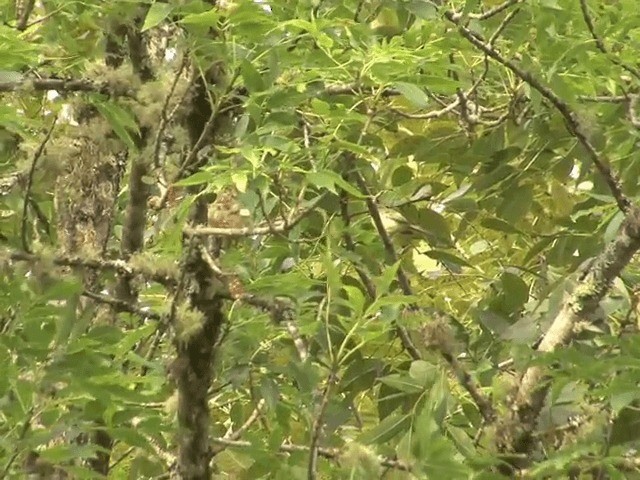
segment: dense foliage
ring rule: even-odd
[[[640,405],[639,266],[632,258],[640,246],[638,128],[640,22],[634,1],[482,0],[124,1],[0,0],[0,478],[307,478],[595,478],[640,478]]]

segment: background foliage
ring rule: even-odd
[[[41,2],[0,0],[0,240],[0,470],[6,478],[199,478],[638,478],[638,263],[631,258],[640,245],[637,197],[640,162],[637,155],[640,28],[635,1],[615,1],[298,1]]]

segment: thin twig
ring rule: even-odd
[[[399,96],[402,94],[399,90],[391,88],[386,88],[381,91],[379,87],[367,87],[354,84],[345,84],[341,85],[331,85],[326,87],[323,93],[330,95],[362,95],[366,94],[371,95],[379,92],[381,97],[388,97]]]
[[[161,112],[160,121],[157,130],[154,146],[153,164],[157,169],[159,166],[160,148],[163,135],[166,128],[173,115],[168,113],[169,104],[175,92],[177,85],[182,74],[188,63],[188,55],[185,53],[181,63],[174,77],[174,79],[165,99]]]
[[[510,7],[519,3],[521,3],[525,0],[508,0],[492,8],[483,13],[479,14],[470,14],[469,17],[470,18],[481,20],[485,20],[491,18],[496,15],[500,13]]]
[[[458,381],[462,386],[470,395],[474,402],[477,406],[484,421],[491,424],[496,418],[496,414],[492,404],[488,397],[483,394],[480,386],[466,369],[462,365],[455,356],[447,352],[441,351],[442,356],[446,360]]]
[[[224,440],[232,441],[239,440],[242,436],[259,418],[263,410],[266,403],[265,399],[260,399],[255,408],[245,422],[236,430],[224,436]],[[212,446],[209,453],[211,457],[213,457],[226,449],[228,445],[220,443]]]
[[[441,117],[450,112],[454,111],[459,105],[459,100],[458,98],[441,109],[419,114],[413,114],[407,113],[395,108],[390,108],[391,111],[405,118],[412,119],[433,119]]]
[[[19,14],[18,20],[16,24],[16,29],[21,32],[26,30],[28,24],[29,18],[32,13],[33,9],[35,5],[35,0],[25,0],[22,2],[16,2],[16,5],[21,5],[22,10]]]
[[[588,96],[582,95],[577,97],[579,101],[583,102],[598,103],[623,103],[627,101],[628,97],[623,95],[609,96],[605,95],[597,96]]]
[[[26,25],[25,30],[29,28],[45,21],[64,10],[64,5],[63,7],[59,7],[56,9],[30,22]]]
[[[348,195],[344,190],[340,190],[340,204],[341,214],[344,224],[344,228],[343,237],[346,249],[355,254],[356,246],[349,232],[351,222],[351,218],[348,207]],[[354,267],[365,288],[370,299],[376,299],[376,289],[373,281],[364,268],[354,262]]]
[[[488,45],[494,45],[495,42],[502,33],[520,10],[520,8],[518,7],[509,12],[502,21],[498,27],[491,36],[488,41]]]
[[[248,448],[254,446],[250,441],[232,440],[217,437],[211,439],[212,443],[225,445],[230,448]],[[411,467],[405,463],[397,460],[379,457],[378,460],[380,465],[384,467],[396,469],[402,471],[410,471]],[[319,447],[317,450],[318,456],[331,460],[338,461],[342,453],[342,449]],[[310,447],[303,445],[299,445],[287,443],[283,443],[278,448],[279,451],[285,453],[308,452]]]
[[[47,143],[51,137],[59,116],[55,116],[43,140],[40,144],[34,155],[29,172],[27,176],[27,183],[25,191],[21,224],[21,239],[23,248],[25,251],[30,253],[30,247],[27,239],[28,209],[33,182],[37,164],[38,161],[44,152]]]

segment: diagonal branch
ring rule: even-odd
[[[523,2],[525,0],[506,0],[506,1],[480,14],[470,14],[469,18],[480,20],[485,20],[491,18],[512,6]]]
[[[20,5],[16,26],[16,29],[21,32],[25,31],[28,25],[30,17],[33,11],[35,4],[35,0],[26,0],[22,2],[16,2],[16,6]]]
[[[247,419],[238,429],[231,432],[223,437],[225,441],[231,441],[231,442],[239,440],[242,436],[257,420],[260,416],[266,403],[264,399],[260,399],[260,400],[253,411]],[[216,444],[214,444],[210,449],[209,453],[211,457],[213,457],[226,449],[229,445],[221,442]]]
[[[580,285],[551,324],[538,347],[539,352],[552,352],[558,348],[567,345],[573,338],[575,325],[580,321],[590,317],[610,288],[613,281],[621,272],[640,248],[640,207],[634,205],[630,208],[616,237],[595,260],[586,271]],[[505,453],[524,454],[525,460],[534,445],[533,432],[550,386],[548,370],[541,366],[532,366],[524,374],[520,383],[510,418],[506,419],[504,433],[499,440],[500,450]],[[511,466],[520,467],[517,460],[511,460]]]
[[[530,72],[523,69],[512,61],[505,58],[490,44],[486,43],[483,39],[463,25],[460,21],[459,15],[450,11],[445,11],[444,14],[447,19],[458,26],[459,33],[474,46],[494,60],[510,70],[522,80],[537,91],[556,108],[563,118],[567,129],[578,141],[586,151],[590,159],[607,184],[620,210],[627,212],[631,205],[629,200],[622,191],[618,179],[604,158],[595,149],[581,123],[577,115],[566,102]]]
[[[595,29],[594,23],[589,11],[586,0],[580,0],[580,6],[584,21],[590,34],[595,42],[597,48],[605,55],[606,55],[613,64],[623,69],[633,76],[640,81],[640,71],[637,69],[623,62],[612,55],[606,47],[602,38],[597,33]]]

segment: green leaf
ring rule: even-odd
[[[366,197],[352,185],[344,180],[338,173],[328,170],[318,170],[320,171],[309,172],[306,174],[306,178],[309,183],[322,189],[326,189],[335,194],[338,194],[336,186],[340,187],[351,195],[357,198],[364,198]]]
[[[432,76],[426,75],[421,77],[421,81],[432,91],[442,94],[455,94],[457,90],[460,86],[460,82],[453,79],[444,75],[440,76]]]
[[[403,82],[399,82],[395,84],[395,88],[400,91],[401,94],[415,106],[419,108],[423,109],[429,106],[429,99],[424,91],[416,85],[408,83]]]
[[[342,288],[347,294],[349,301],[349,305],[352,310],[355,317],[357,318],[361,317],[364,311],[365,302],[365,298],[363,293],[361,289],[354,286],[346,285]]]
[[[374,427],[372,429],[366,430],[358,437],[358,442],[359,442],[365,445],[372,444],[382,444],[409,428],[411,423],[411,416],[408,414],[396,414],[387,417]]]
[[[506,221],[510,223],[515,223],[523,219],[529,211],[533,200],[533,186],[529,184],[527,185],[520,185],[512,189],[505,193],[503,202],[498,210],[498,214]]]
[[[502,286],[504,293],[503,306],[507,312],[515,312],[519,311],[529,298],[529,287],[519,276],[509,272],[504,272],[501,277]]]
[[[393,374],[380,378],[378,381],[398,391],[410,394],[422,392],[425,390],[425,385],[413,378],[399,374]]]
[[[63,444],[55,445],[39,452],[40,456],[44,459],[56,463],[60,463],[71,460],[88,458],[94,455],[98,448],[97,446],[88,444],[86,445],[79,445],[75,443]]]
[[[433,382],[434,377],[437,372],[437,367],[423,360],[417,360],[412,362],[410,367],[409,372],[410,377],[414,379],[422,385],[425,386]]]
[[[522,233],[518,229],[507,222],[503,220],[496,218],[485,218],[480,222],[483,227],[492,230],[508,233]]]
[[[26,40],[23,35],[18,35],[17,31],[4,25],[0,26],[0,70],[16,71],[36,62],[40,53],[37,43],[32,43]]]
[[[115,103],[111,102],[93,101],[94,104],[98,110],[107,120],[116,134],[126,145],[131,150],[137,150],[137,146],[130,133],[140,134],[139,129],[134,117],[126,110]]]
[[[397,272],[400,265],[400,260],[394,264],[386,267],[381,276],[377,277],[374,281],[378,295],[382,296],[389,292],[390,287],[391,283],[395,280],[397,276]]]
[[[152,4],[147,13],[141,32],[144,32],[158,25],[173,11],[173,7],[168,3],[156,2]]]
[[[624,220],[625,216],[624,212],[617,212],[608,224],[603,237],[603,241],[606,243],[613,241],[619,233],[620,226],[621,226]]]
[[[461,266],[472,267],[474,266],[464,259],[452,253],[440,250],[430,250],[423,253],[431,258],[445,263],[449,263]]]
[[[405,7],[407,10],[417,16],[418,18],[426,20],[436,20],[438,16],[437,9],[436,5],[426,1],[422,0],[411,0]]]
[[[180,20],[180,23],[187,25],[191,25],[203,27],[213,27],[217,25],[221,17],[221,13],[219,9],[214,8],[206,12],[186,15],[185,17]]]
[[[250,92],[259,92],[265,89],[265,83],[261,75],[251,62],[245,59],[242,63],[241,70],[241,74],[244,81],[245,85]]]
[[[203,184],[211,181],[216,177],[215,173],[208,171],[199,171],[184,179],[179,181],[174,184],[176,186],[190,186]]]
[[[369,150],[365,147],[361,145],[338,138],[333,140],[336,146],[346,151],[353,153],[366,159],[370,159],[375,158],[371,154]]]
[[[77,322],[77,307],[79,299],[79,294],[70,296],[67,300],[67,305],[65,314],[58,319],[56,333],[55,344],[59,347],[64,346],[69,342],[69,338]]]
[[[428,208],[414,209],[403,209],[403,213],[409,222],[417,225],[423,229],[434,239],[446,245],[451,245],[451,234],[447,220],[440,214]]]
[[[165,469],[161,461],[154,461],[147,456],[141,454],[134,458],[130,465],[129,478],[154,478],[161,477]]]

